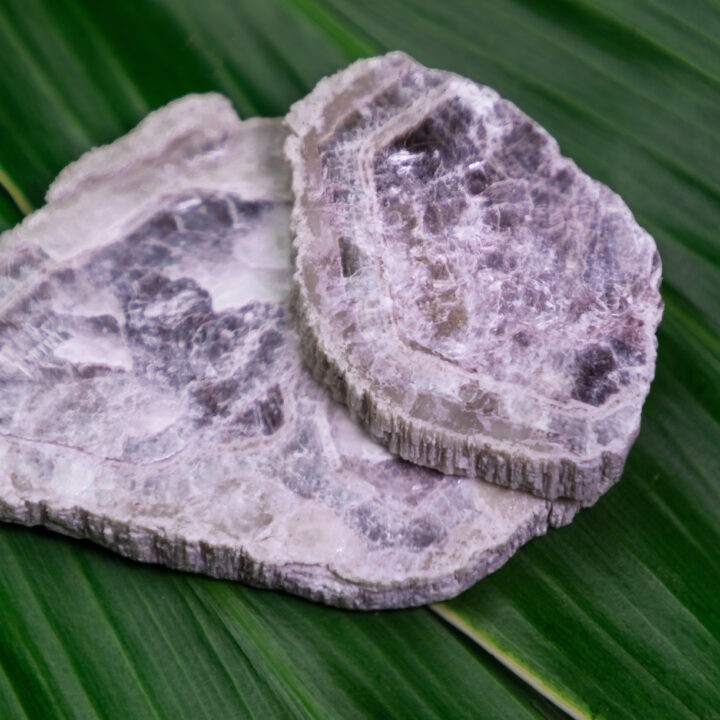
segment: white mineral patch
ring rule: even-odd
[[[292,216],[296,261],[297,309],[306,357],[315,374],[383,444],[406,459],[448,473],[461,473],[551,498],[570,497],[589,505],[619,478],[628,451],[638,431],[642,406],[655,370],[656,328],[663,310],[658,289],[661,271],[655,243],[637,224],[620,198],[564,157],[550,134],[493,90],[448,72],[431,70],[398,52],[359,62],[323,81],[288,113],[286,153],[292,165],[295,202]]]
[[[109,147],[97,149],[63,172],[48,194],[49,204],[2,238],[0,290],[0,519],[48,528],[92,540],[131,558],[284,590],[327,603],[356,608],[401,607],[448,598],[501,565],[527,540],[573,517],[575,504],[549,501],[455,477],[446,477],[396,459],[366,436],[305,372],[290,314],[289,177],[281,155],[285,132],[279,121],[239,121],[225,98],[210,95],[185,98],[151,115],[139,128]]]

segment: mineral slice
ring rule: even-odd
[[[286,153],[293,167],[295,275],[298,312],[306,358],[315,373],[385,447],[414,463],[523,490],[548,498],[569,497],[589,505],[618,479],[639,426],[641,409],[654,373],[657,326],[661,316],[660,261],[653,239],[636,224],[628,208],[614,192],[583,174],[545,130],[493,90],[448,72],[427,69],[402,53],[360,61],[319,83],[313,92],[290,109]]]
[[[289,175],[281,154],[286,132],[279,121],[239,121],[225,98],[192,95],[153,114],[127,137],[87,155],[63,173],[48,193],[48,205],[0,239],[0,519],[48,528],[95,541],[130,558],[281,589],[322,602],[356,608],[401,607],[450,597],[502,564],[525,541],[571,519],[578,504],[547,501],[464,478],[446,477],[397,459],[363,433],[303,368],[298,337],[288,314],[291,285]]]

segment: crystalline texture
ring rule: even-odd
[[[572,497],[588,505],[619,478],[628,451],[638,431],[642,404],[653,376],[656,351],[655,330],[661,315],[660,262],[653,240],[637,224],[620,198],[564,157],[548,133],[494,91],[447,72],[429,70],[400,52],[360,62],[321,82],[309,96],[294,105],[286,120],[291,132],[285,151],[293,166],[295,274],[298,311],[307,359],[315,373],[384,445],[412,462],[553,498]]]
[[[48,528],[92,540],[131,558],[284,590],[327,603],[356,608],[400,607],[450,597],[503,563],[523,542],[573,517],[576,504],[547,501],[456,477],[444,477],[396,459],[362,432],[304,369],[290,314],[289,174],[281,155],[285,133],[279,121],[239,121],[225,99],[212,95],[186,98],[154,114],[127,137],[87,155],[61,175],[48,194],[49,204],[2,238],[0,292],[0,519]]]

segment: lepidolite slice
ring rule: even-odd
[[[292,165],[295,202],[292,218],[296,263],[297,303],[306,355],[315,373],[388,449],[415,463],[554,498],[570,497],[589,504],[617,480],[639,427],[641,408],[654,373],[657,325],[661,317],[660,262],[653,239],[639,227],[620,198],[561,155],[556,142],[540,126],[492,90],[448,72],[427,69],[400,52],[360,62],[318,84],[313,92],[290,109],[286,153]]]
[[[189,97],[153,114],[129,136],[87,155],[61,175],[48,194],[49,204],[0,241],[0,519],[45,527],[98,542],[131,558],[284,590],[327,603],[360,608],[411,606],[452,596],[501,564],[525,541],[573,517],[574,503],[551,502],[456,477],[445,477],[398,460],[364,434],[303,368],[296,334],[290,321],[289,176],[281,154],[285,133],[279,121],[239,121],[225,99],[212,96]]]

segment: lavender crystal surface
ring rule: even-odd
[[[628,452],[638,432],[642,406],[654,374],[657,326],[661,316],[660,261],[653,239],[639,227],[621,198],[562,156],[556,142],[543,128],[491,89],[448,72],[427,69],[401,52],[358,62],[319,83],[312,93],[290,108],[286,154],[293,167],[295,282],[304,353],[315,374],[387,448],[412,462],[553,498],[568,497],[590,505],[619,478]]]

